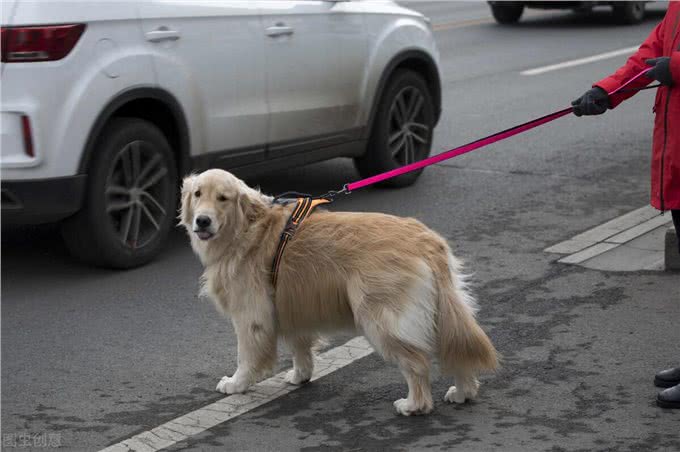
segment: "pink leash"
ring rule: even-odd
[[[395,177],[450,159],[503,140],[522,133],[555,120],[573,112],[573,107],[569,107],[513,127],[472,142],[441,153],[423,160],[406,165],[402,167],[344,185],[343,189],[339,192],[330,192],[324,196],[331,197],[339,193],[349,193],[358,189],[381,182],[388,179]],[[609,97],[619,92],[649,71],[649,67],[633,77],[625,83],[616,89],[608,93]]]

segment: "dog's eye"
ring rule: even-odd
[[[200,197],[201,196],[201,192],[202,191],[198,190],[194,192],[194,196],[196,197]]]
[[[227,198],[223,195],[218,195],[217,199],[219,200],[217,201],[223,202],[227,200]]]

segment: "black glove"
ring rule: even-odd
[[[604,113],[610,105],[608,94],[603,89],[598,87],[594,87],[585,93],[579,98],[571,102],[572,107],[573,105],[573,112],[576,116],[589,115],[598,115]]]
[[[650,78],[654,79],[658,81],[663,85],[669,86],[673,85],[673,80],[670,68],[670,57],[661,57],[645,60],[645,63],[650,66],[653,66],[645,75]]]

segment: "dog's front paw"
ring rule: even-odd
[[[300,385],[309,382],[311,378],[311,371],[303,371],[295,368],[287,372],[285,379],[287,383],[295,385]]]
[[[242,393],[246,391],[248,387],[247,382],[240,382],[231,377],[226,376],[221,379],[217,385],[216,390],[221,393],[228,394]]]
[[[434,407],[430,404],[425,404],[422,406],[417,406],[412,400],[406,399],[399,399],[394,402],[394,406],[398,414],[406,416],[427,414],[431,412]]]

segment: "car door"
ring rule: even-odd
[[[367,38],[364,27],[363,17],[352,2],[340,2],[307,0],[289,1],[274,0],[259,2],[264,30],[267,74],[267,93],[270,115],[268,134],[270,157],[278,157],[349,140],[358,137],[359,131],[360,90],[368,56]]]
[[[199,143],[192,153],[220,153],[206,164],[231,167],[263,160],[266,143],[268,111],[265,97],[264,38],[256,2],[191,0],[153,0],[138,3],[147,45],[153,49],[154,60],[159,86],[180,98],[194,134]]]

